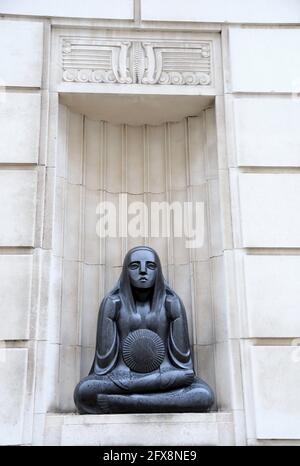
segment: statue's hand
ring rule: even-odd
[[[165,301],[166,311],[167,316],[168,320],[173,321],[180,317],[181,315],[181,311],[180,302],[178,298],[171,296],[167,296]]]

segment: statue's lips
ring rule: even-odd
[[[147,281],[149,280],[145,277],[143,277],[138,280],[144,282]]]

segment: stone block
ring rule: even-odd
[[[59,410],[62,412],[75,412],[76,408],[73,400],[73,396],[74,390],[76,386],[80,379],[80,354],[81,348],[78,346],[72,346],[60,345],[60,352],[59,379],[58,388]]]
[[[100,296],[100,267],[96,265],[90,265],[84,264],[83,273],[83,281],[82,304],[81,327],[81,344],[85,347],[93,347],[96,341],[97,321],[98,313],[101,301],[104,296]]]
[[[80,379],[87,376],[92,366],[95,354],[95,346],[91,347],[86,347],[82,346],[81,348],[80,369]],[[96,339],[94,337],[94,343]]]
[[[133,19],[133,0],[112,0],[108,2],[105,0],[87,0],[83,3],[72,0],[66,0],[63,2],[42,2],[39,0],[28,0],[25,2],[22,0],[15,0],[12,2],[9,0],[4,0],[1,5],[1,13],[36,16],[44,16],[80,18],[89,18],[104,19],[108,18],[125,19]]]
[[[48,309],[52,309],[48,317],[48,323],[49,327],[48,334],[49,341],[59,344],[60,340],[61,321],[62,309],[61,311],[62,297],[63,273],[63,259],[59,257],[52,256],[51,261],[51,277],[49,289],[49,293],[48,297],[49,301]]]
[[[35,395],[34,400],[35,412],[40,413],[45,413],[50,410],[57,410],[60,386],[58,378],[58,374],[60,366],[63,366],[63,370],[67,373],[71,370],[62,364],[73,363],[72,358],[65,359],[64,363],[58,360],[62,346],[58,344],[53,344],[46,341],[38,341],[36,347],[35,372],[36,376],[35,381]],[[70,399],[72,399],[72,390],[70,393]]]
[[[202,379],[212,388],[215,395],[215,404],[212,409],[214,410],[217,406],[216,387],[215,364],[214,357],[215,357],[213,345],[195,345],[193,348],[193,352],[194,368],[197,376],[198,376]]]
[[[141,0],[142,20],[177,21],[208,22],[228,22],[257,23],[295,23],[300,21],[299,5],[296,0],[291,0],[283,2],[275,2],[272,0],[252,0],[250,8],[245,8],[244,3],[239,0],[228,0],[225,2],[222,0],[211,0],[209,3],[204,0],[186,0],[183,5],[182,0],[164,0],[163,4],[160,0]]]
[[[209,108],[204,112],[205,122],[205,129],[206,133],[205,140],[205,157],[206,173],[206,177],[209,178],[216,177],[218,174],[218,154],[217,149],[216,126],[216,117],[214,108]]]
[[[60,336],[62,344],[67,345],[79,345],[79,328],[81,304],[82,274],[82,263],[74,261],[65,260],[63,264],[63,281],[62,294],[61,317],[61,325]]]
[[[228,338],[228,326],[227,322],[228,318],[227,311],[225,289],[226,291],[225,282],[225,269],[224,260],[223,256],[222,256],[212,258],[211,262],[212,298],[212,305],[214,324],[214,333],[216,342],[225,342]]]
[[[84,120],[82,115],[78,113],[69,112],[68,117],[68,163],[68,181],[73,184],[81,185],[83,180],[83,122]]]
[[[85,167],[84,180],[85,185],[88,189],[95,190],[102,188],[100,181],[103,174],[101,171],[101,159],[103,156],[102,152],[103,142],[101,139],[103,126],[105,124],[85,118],[84,122],[85,154],[84,153],[85,158],[84,163]],[[121,166],[116,162],[113,166],[112,173],[109,173],[108,182],[114,177],[114,169],[121,171]],[[108,164],[111,164],[111,159],[113,159],[111,151],[107,161]],[[111,147],[109,142],[107,147]],[[115,142],[115,137],[112,142]]]
[[[144,134],[144,130],[143,126],[127,126],[126,133],[126,188],[127,192],[134,194],[140,194],[144,192],[144,158],[143,154]]]
[[[170,170],[168,178],[169,189],[176,190],[182,190],[186,188],[187,184],[187,178],[188,174],[187,172],[186,161],[187,139],[188,135],[185,120],[168,125],[169,151],[169,155],[167,152],[165,157],[170,159],[168,161]]]
[[[239,410],[243,409],[243,398],[244,396],[241,371],[240,342],[239,340],[232,339],[227,341],[222,342],[215,344],[215,363],[216,385],[216,391],[218,407],[219,410]]]
[[[53,251],[56,256],[62,257],[64,254],[64,239],[65,215],[65,209],[66,199],[68,192],[68,184],[65,179],[60,177],[56,177],[55,184],[55,198],[54,205],[55,217],[55,221],[53,227]]]
[[[26,384],[27,362],[27,349],[23,348],[0,348],[0,377],[1,381],[0,388],[0,418],[1,420],[0,445],[14,445],[22,443],[22,435],[23,417],[25,396]]]
[[[82,211],[83,187],[76,184],[67,183],[65,187],[65,200],[64,223],[64,255],[67,259],[74,260],[80,260],[82,251],[81,243],[82,239],[82,219],[83,213]]]
[[[84,195],[84,259],[86,263],[91,264],[100,264],[100,239],[97,233],[97,224],[101,216],[97,212],[97,208],[99,204],[100,200],[99,191],[86,189],[85,188]]]
[[[2,170],[0,173],[0,215],[1,221],[0,242],[0,246],[6,247],[33,246],[34,244],[35,221],[36,209],[37,172],[30,170]]]
[[[1,66],[0,77],[1,85],[8,86],[41,87],[42,66],[43,54],[43,22],[1,20],[0,25],[0,44]]]
[[[165,137],[166,125],[153,126],[147,125],[146,142],[146,147],[148,159],[148,165],[147,190],[153,193],[160,193],[165,192],[166,188],[166,182]]]
[[[223,342],[215,344],[214,355],[215,362],[216,384],[216,393],[218,408],[222,410],[231,409],[232,407],[230,377],[230,348],[228,342]]]
[[[0,163],[37,163],[38,159],[39,143],[40,117],[40,105],[41,103],[40,94],[34,93],[22,93],[9,92],[2,94],[0,108]]]
[[[212,244],[211,239],[215,239],[214,233],[218,231],[218,226],[217,224],[213,234],[214,238],[209,238],[210,218],[210,209],[214,209],[214,215],[216,212],[215,205],[210,201],[214,200],[209,197],[209,190],[208,183],[204,183],[198,186],[193,186],[187,189],[186,200],[192,202],[191,231],[191,239],[186,238],[189,242],[190,246],[187,251],[188,251],[191,260],[196,261],[201,261],[208,260],[210,255],[210,251]],[[185,223],[184,228],[185,230],[186,225]]]
[[[105,172],[105,176],[99,176],[99,181],[100,187],[104,188],[108,191],[114,193],[125,191],[131,191],[130,185],[126,186],[126,174],[124,173],[126,148],[125,147],[125,136],[126,132],[123,125],[119,125],[115,124],[102,122],[101,130],[103,135],[102,137],[101,156],[100,154],[102,166],[98,169],[103,172]],[[104,150],[103,139],[106,138],[106,151]],[[137,163],[140,164],[136,151],[134,154],[137,158]]]
[[[222,236],[221,215],[220,196],[220,191],[219,182],[216,178],[208,181],[208,200],[209,222],[209,243],[210,257],[220,256],[223,251]]]
[[[232,417],[230,413],[192,413],[190,414],[134,414],[112,415],[62,415],[52,414],[48,415],[45,430],[46,436],[45,444],[50,445],[113,446],[155,446],[214,445],[234,445],[232,422]]]
[[[300,335],[300,321],[299,317],[300,299],[299,293],[300,285],[300,256],[283,256],[279,255],[273,256],[251,255],[245,255],[244,261],[246,296],[247,318],[249,327],[248,334],[251,337],[272,337],[276,338],[292,337],[296,337]]]
[[[68,138],[70,115],[71,112],[69,110],[65,105],[59,104],[58,117],[57,137],[56,158],[55,162],[56,166],[56,172],[57,176],[65,179],[67,178],[68,152]]]
[[[189,179],[189,185],[193,186],[197,186],[202,183],[206,181],[205,158],[205,139],[206,141],[204,118],[205,113],[202,113],[201,116],[193,117],[188,117],[188,155],[189,171],[188,175]]]
[[[193,291],[194,295],[193,299],[194,305],[194,321],[193,323],[195,327],[195,344],[200,345],[207,345],[212,343],[214,339],[214,328],[212,307],[211,288],[211,270],[209,261],[193,262],[192,264],[193,282]]]
[[[260,439],[300,439],[300,403],[299,396],[300,374],[299,368],[300,360],[300,351],[299,346],[252,346],[251,353],[253,376],[253,385],[255,416],[256,430],[256,436]]]
[[[26,340],[29,336],[29,319],[31,304],[31,291],[32,269],[32,255],[0,255],[0,300],[1,304],[0,311],[1,326],[0,331],[0,340]]]
[[[300,140],[299,126],[300,114],[300,99],[287,97],[252,97],[250,98],[238,98],[234,99],[236,146],[237,144],[237,164],[240,166],[273,166],[300,167],[300,154],[299,150]]]
[[[231,88],[233,92],[299,92],[299,78],[300,57],[299,53],[300,39],[300,30],[295,28],[247,28],[231,28],[229,36],[230,59],[231,73]]]
[[[240,216],[243,247],[287,247],[291,248],[300,246],[300,238],[299,234],[300,226],[299,206],[300,190],[300,174],[254,174],[244,173],[239,175]]]

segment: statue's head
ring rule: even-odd
[[[133,287],[141,289],[148,289],[154,286],[156,278],[158,265],[157,261],[156,254],[152,249],[144,247],[138,247],[129,251],[129,255],[126,262],[128,262],[126,265],[128,271],[130,283]]]
[[[166,284],[163,276],[162,269],[159,257],[155,250],[147,246],[139,246],[133,248],[127,252],[124,259],[122,271],[117,287],[123,301],[127,303],[128,309],[134,309],[133,289],[145,290],[153,289],[152,305],[153,309],[159,310],[164,299],[166,288]]]

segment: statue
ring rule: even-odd
[[[133,248],[126,254],[120,278],[113,290],[106,295],[101,304],[98,318],[95,357],[89,375],[81,380],[75,388],[74,398],[79,414],[130,413],[187,412],[208,412],[214,402],[214,396],[210,387],[194,374],[189,341],[185,309],[180,299],[164,279],[159,258],[156,252],[150,247],[142,246]]]

